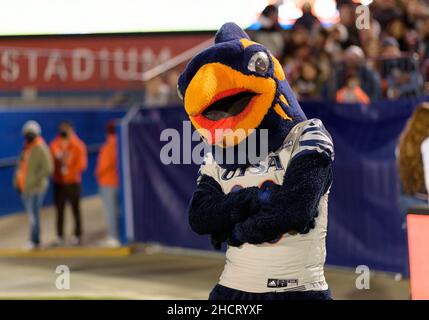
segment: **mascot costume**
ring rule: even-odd
[[[235,23],[225,23],[215,36],[215,44],[194,57],[179,78],[178,93],[183,98],[186,111],[193,125],[211,148],[200,168],[197,185],[189,206],[189,220],[191,228],[197,233],[209,235],[215,248],[220,249],[223,242],[227,243],[226,263],[219,282],[210,293],[209,299],[240,300],[253,299],[257,300],[332,299],[324,275],[324,266],[326,253],[325,244],[327,229],[327,209],[328,195],[332,180],[333,143],[329,134],[319,119],[307,120],[287,82],[281,65],[263,46],[250,40],[247,34]],[[239,155],[239,146],[254,136],[261,143],[264,129],[266,133],[267,153],[258,164],[253,163],[247,158],[239,163],[219,161],[215,154],[228,149]],[[246,135],[236,135],[234,139],[225,139],[226,135],[218,134],[223,131],[233,133],[245,129]]]

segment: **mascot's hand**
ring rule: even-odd
[[[273,230],[277,229],[276,223],[276,218],[278,213],[270,207],[266,207],[260,210],[255,216],[249,217],[246,221],[236,224],[233,230],[232,234],[232,238],[238,243],[243,243],[260,244],[266,242],[275,241],[277,237],[281,235],[280,231],[276,232]]]
[[[235,225],[231,231],[222,234],[216,235],[211,235],[211,243],[215,249],[220,250],[223,242],[226,242],[229,246],[233,246],[237,247],[241,246],[244,242],[239,240],[238,237]],[[272,183],[262,185],[257,191],[257,198],[254,198],[253,201],[257,201],[259,203],[251,205],[252,209],[256,208],[260,208],[260,204],[269,204],[272,192],[278,192],[282,186]],[[261,214],[259,209],[257,213],[251,210],[250,209],[248,217],[254,214]],[[260,240],[260,237],[256,237],[258,238],[255,242],[245,241],[251,243],[257,243],[266,242]],[[238,221],[240,222],[245,221],[244,220]]]
[[[261,208],[257,214],[255,217],[251,217],[244,222],[237,224],[232,231],[231,235],[228,239],[228,244],[232,246],[241,246],[245,242],[256,244],[267,242],[273,240],[272,236],[268,236],[263,234],[262,230],[258,230],[257,225],[257,221],[260,221],[270,219],[270,215],[271,216],[276,214],[269,211],[264,211],[262,208],[265,207],[270,208],[270,205],[272,193],[278,193],[282,186],[272,183],[262,185],[258,192],[258,199],[261,205]],[[246,231],[247,228],[251,228],[251,232]],[[243,234],[249,235],[243,238]]]
[[[221,250],[222,248],[222,244],[227,240],[229,236],[229,232],[221,234],[213,235],[210,236],[210,238],[212,247],[217,250]]]
[[[259,244],[267,242],[277,242],[285,232],[284,229],[280,228],[278,222],[279,215],[282,215],[283,213],[270,206],[262,206],[259,212],[245,221],[237,224],[234,228],[231,236],[228,240],[228,244],[235,246],[239,246],[246,242],[253,244]],[[307,233],[315,227],[315,218],[312,218],[303,228],[297,231],[292,229],[286,231],[289,235],[303,234]]]
[[[211,177],[203,174],[195,192],[194,193],[189,208],[189,222],[191,227],[196,233],[214,235],[214,239],[227,239],[227,234],[230,234],[235,224],[258,212],[259,208],[258,193],[259,189],[256,187],[245,188],[232,193],[224,194],[219,184]]]
[[[284,180],[286,183],[281,186],[272,186],[268,194],[263,192],[258,194],[261,203],[258,213],[250,217],[245,221],[236,224],[232,233],[234,238],[240,241],[255,244],[276,241],[282,234],[295,232],[304,233],[308,233],[311,229],[315,227],[316,218],[318,213],[318,206],[321,196],[327,192],[332,180],[332,164],[330,160],[317,154],[313,154],[300,157],[299,159],[292,161],[285,175]]]
[[[250,193],[254,195],[251,197],[247,197],[248,201],[243,203],[243,207],[238,211],[233,210],[231,213],[234,220],[238,222],[244,221],[250,216],[255,214],[259,211],[260,205],[260,196],[259,198],[260,190],[256,187],[249,188],[241,189],[233,192]],[[230,229],[220,234],[211,234],[211,243],[214,249],[218,250],[222,250],[222,245],[225,241],[229,245],[238,247],[244,243],[233,237],[232,230],[234,229]]]
[[[215,235],[211,235],[211,243],[214,249],[218,250],[222,250],[222,245],[225,241],[229,246],[233,246],[238,247],[242,245],[244,243],[234,237],[232,231],[230,231],[223,234]]]
[[[260,234],[254,229],[251,234],[254,235],[249,238],[245,237],[246,241],[239,240],[240,234],[239,229],[242,227],[236,225],[232,231],[228,234],[225,240],[228,244],[228,245],[237,247],[241,246],[244,242],[255,243],[260,243],[268,241],[273,240],[271,236],[270,239],[266,240],[267,238]],[[281,186],[273,183],[268,184],[264,184],[258,191],[258,200],[261,208],[264,204],[269,206],[272,192],[278,192],[281,188]],[[258,217],[265,214],[260,210],[256,213]],[[260,219],[258,218],[249,218],[251,221]],[[239,225],[246,225],[246,223],[244,222]],[[248,225],[252,224],[252,222],[247,222]]]

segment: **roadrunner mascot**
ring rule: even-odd
[[[330,136],[319,119],[307,119],[290,88],[280,64],[264,46],[250,40],[247,34],[235,23],[225,23],[216,34],[214,45],[198,54],[188,63],[178,82],[178,93],[183,98],[186,111],[193,125],[210,148],[199,171],[197,186],[189,205],[189,222],[192,229],[200,235],[209,235],[215,248],[220,249],[223,243],[227,243],[226,263],[219,281],[210,294],[209,300],[263,300],[332,299],[324,275],[324,266],[326,254],[325,240],[327,232],[327,208],[329,191],[332,181],[333,144]],[[241,146],[251,141],[256,141],[260,161],[256,163],[250,157],[248,147],[244,158]],[[228,161],[227,151],[232,151],[234,161]]]

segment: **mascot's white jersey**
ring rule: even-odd
[[[292,291],[324,290],[328,288],[324,275],[324,266],[326,254],[325,240],[327,232],[327,215],[328,191],[320,200],[318,209],[319,211],[315,228],[306,234],[284,234],[276,243],[266,243],[255,245],[246,243],[239,247],[229,246],[226,253],[226,264],[219,283],[224,286],[235,289],[252,293]],[[317,119],[312,119],[297,124],[288,135],[279,150],[268,155],[268,157],[257,166],[248,167],[245,171],[239,169],[231,171],[221,168],[214,160],[210,153],[200,170],[200,174],[206,174],[213,177],[221,186],[225,194],[238,188],[256,186],[260,187],[264,182],[270,181],[281,185],[290,160],[299,154],[313,152],[325,153],[333,159],[333,146],[329,133],[325,130],[321,121]]]

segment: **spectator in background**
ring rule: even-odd
[[[332,29],[327,39],[325,47],[326,52],[331,56],[334,62],[340,61],[342,59],[343,47],[346,42],[348,38],[348,32],[345,26],[341,24],[337,24],[332,27]]]
[[[382,90],[382,83],[381,76],[379,72],[379,68],[380,50],[381,50],[379,40],[371,37],[363,46],[363,49],[365,54],[367,58],[366,63],[367,67],[371,70],[373,70],[377,73],[378,77],[379,85],[381,87],[380,94],[379,98],[382,98],[383,91]]]
[[[348,77],[344,86],[337,91],[336,96],[336,102],[341,103],[357,103],[368,104],[370,101],[368,95],[364,92],[360,86],[360,82],[358,77],[355,74],[348,76]]]
[[[354,45],[356,46],[360,46],[360,42],[358,28],[357,30],[356,26],[355,5],[349,4],[343,4],[339,6],[340,23],[347,29],[348,38],[341,44],[344,50],[345,49],[350,46]]]
[[[374,71],[377,66],[377,60],[380,56],[380,44],[378,39],[376,38],[370,38],[363,44],[363,49],[367,58],[368,58],[368,64]]]
[[[52,141],[50,147],[54,162],[54,198],[57,214],[57,240],[55,245],[64,245],[64,212],[66,203],[70,202],[72,209],[75,225],[74,234],[71,240],[72,245],[82,245],[82,228],[80,204],[81,190],[81,176],[87,167],[87,154],[86,145],[79,138],[75,132],[72,124],[67,121],[63,121],[59,126],[58,136]]]
[[[396,40],[398,44],[400,51],[410,51],[411,47],[409,42],[407,38],[407,29],[405,23],[401,19],[395,18],[397,19],[392,20],[388,26],[387,30],[387,34]]]
[[[318,19],[312,12],[312,8],[310,3],[306,2],[305,2],[302,7],[302,16],[297,19],[295,23],[296,26],[302,26],[310,32],[314,30],[320,25],[320,21]]]
[[[182,105],[182,101],[179,96],[177,91],[177,87],[178,79],[180,75],[179,71],[176,69],[172,69],[174,70],[169,71],[167,75],[167,84],[169,88],[168,101],[168,105]]]
[[[23,149],[21,153],[17,168],[15,173],[14,184],[21,195],[25,209],[29,217],[30,223],[30,239],[26,248],[30,250],[38,248],[40,244],[40,211],[49,183],[49,178],[53,170],[53,164],[49,149],[41,136],[41,129],[39,124],[34,121],[27,121],[24,125],[22,131],[25,141]]]
[[[329,53],[325,50],[328,40],[329,35],[328,31],[321,26],[319,26],[314,32],[311,45],[309,46],[310,50],[311,61],[315,64],[318,70],[318,76],[321,82],[327,81],[331,75],[331,71],[332,67]],[[321,98],[321,96],[318,97]]]
[[[356,46],[352,46],[345,50],[343,58],[343,63],[337,68],[337,78],[336,91],[345,83],[348,76],[352,73],[357,77],[360,84],[360,87],[368,97],[370,101],[377,101],[381,96],[381,82],[379,74],[373,69],[366,64],[365,55],[362,49]]]
[[[416,97],[420,95],[423,87],[423,80],[418,62],[414,56],[406,55],[402,55],[397,40],[391,37],[388,37],[383,40],[382,60],[380,62],[380,68],[382,73],[386,95],[390,99],[397,99],[403,97]]]
[[[258,20],[261,25],[260,31],[278,31],[282,29],[279,23],[278,16],[278,7],[275,5],[267,5],[261,13]]]
[[[254,34],[255,41],[265,46],[276,58],[280,58],[282,54],[284,46],[284,40],[283,36],[281,32],[282,28],[279,23],[278,18],[278,7],[275,5],[267,5],[261,13],[258,20],[261,26],[258,32]]]
[[[427,0],[408,0],[406,4],[407,13],[409,22],[410,21],[415,21],[420,19],[425,20],[429,17],[429,8]]]
[[[284,50],[283,55],[284,59],[293,58],[291,57],[296,57],[298,54],[299,49],[305,47],[303,48],[308,47],[310,38],[307,30],[301,26],[295,26],[291,29],[289,38],[286,42],[284,46]]]
[[[293,86],[295,90],[294,90],[297,95],[299,99],[305,100],[314,99],[318,99],[320,98],[322,83],[319,71],[316,64],[312,62],[308,61],[301,65],[300,75],[295,82]]]
[[[376,19],[375,20],[371,14],[370,17],[369,24],[370,28],[366,29],[367,28],[363,28],[359,30],[359,41],[362,46],[364,46],[366,42],[372,39],[379,39],[381,35],[381,29],[380,25]]]
[[[371,10],[375,19],[379,22],[382,30],[386,30],[388,26],[393,20],[398,18],[404,20],[405,18],[404,12],[404,8],[399,5],[396,0],[375,0],[371,6]]]
[[[384,59],[393,59],[397,58],[401,56],[401,53],[399,45],[396,39],[395,39],[391,37],[386,37],[382,42],[382,52],[381,57]]]
[[[114,120],[108,123],[106,130],[106,141],[101,148],[97,161],[97,164],[95,174],[99,187],[99,192],[102,199],[107,220],[109,235],[105,243],[108,247],[116,247],[120,246],[118,231],[119,203],[118,194],[119,179],[118,174],[118,164],[117,141]]]
[[[368,29],[363,28],[359,30],[359,36],[361,45],[362,43],[362,48],[364,52],[367,59],[367,65],[375,70],[378,66],[377,61],[380,56],[380,40],[381,30],[380,25],[377,20],[371,17],[370,22],[370,28]]]
[[[145,88],[145,92],[144,99],[143,103],[144,107],[149,107],[163,106],[167,105],[169,96],[169,89],[168,85],[163,82],[161,76],[158,76],[146,81]]]
[[[300,62],[292,56],[288,56],[283,59],[283,67],[285,74],[286,78],[289,79],[290,82],[292,85],[299,75],[300,67]]]
[[[417,96],[418,84],[413,81],[413,77],[411,72],[404,70],[399,69],[401,68],[393,68],[389,73],[386,80],[387,82],[387,97],[391,99],[398,99],[402,97],[413,96]]]
[[[429,59],[429,19],[426,19],[422,24],[420,30],[420,40],[418,46],[418,50],[420,55],[423,60]]]
[[[324,53],[328,39],[329,35],[328,31],[322,27],[318,27],[320,28],[317,28],[313,35],[311,48],[312,54],[315,57],[319,56],[319,55]]]
[[[425,174],[424,170],[423,159],[427,155],[422,155],[422,143],[429,138],[429,103],[425,102],[417,106],[407,124],[400,137],[397,152],[397,161],[401,186],[400,207],[405,218],[408,208],[415,207],[427,206],[428,202],[428,190],[425,183]]]

